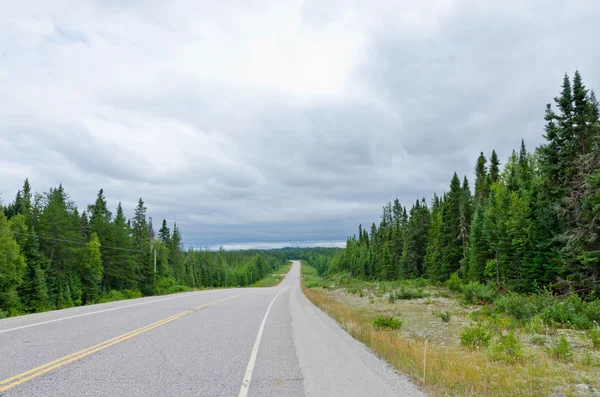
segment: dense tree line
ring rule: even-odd
[[[290,247],[280,249],[288,260],[305,260],[308,264],[316,269],[318,274],[322,276],[332,267],[337,267],[343,251],[341,248],[323,247],[300,248]]]
[[[200,287],[242,286],[258,280],[285,262],[284,254],[274,251],[259,251],[219,252],[184,250],[181,232],[175,223],[170,230],[165,219],[156,235],[143,200],[140,198],[132,219],[127,219],[119,202],[115,215],[110,211],[102,188],[98,194],[96,200],[81,212],[61,185],[42,194],[33,193],[29,181],[25,180],[23,187],[17,193],[15,199],[4,208],[0,205],[0,316],[29,312],[35,312],[87,304],[115,298],[159,294]]]
[[[455,274],[464,279],[495,284],[500,288],[518,291],[532,291],[549,284],[557,290],[599,294],[600,268],[600,131],[598,102],[594,93],[585,87],[580,74],[576,72],[572,80],[565,74],[560,95],[554,99],[555,106],[547,104],[545,115],[545,142],[532,153],[528,152],[523,141],[519,151],[513,151],[502,169],[495,150],[488,159],[482,152],[476,162],[474,187],[472,191],[466,176],[461,182],[456,172],[450,181],[449,191],[440,196],[434,195],[430,206],[424,199],[418,200],[408,209],[397,200],[385,206],[378,226],[374,222],[368,231],[359,226],[358,235],[348,239],[344,256],[330,271],[348,271],[356,277],[385,280],[421,277],[443,282]]]

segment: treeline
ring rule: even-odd
[[[565,74],[560,95],[554,98],[555,108],[548,104],[545,113],[545,142],[532,153],[527,151],[523,141],[518,152],[513,151],[502,169],[495,150],[487,159],[482,152],[476,162],[473,191],[466,177],[461,181],[455,172],[451,180],[449,191],[440,196],[434,194],[430,206],[424,199],[418,200],[408,210],[397,199],[385,206],[379,225],[373,223],[368,231],[359,226],[358,235],[348,239],[344,256],[330,271],[349,271],[355,277],[384,280],[424,277],[437,281],[445,281],[454,274],[462,279],[495,284],[500,289],[529,292],[546,285],[563,292],[573,291],[598,296],[600,267],[600,131],[598,102],[594,93],[585,87],[580,74],[576,72],[572,81]]]
[[[181,232],[175,223],[171,231],[164,219],[157,234],[141,197],[131,219],[127,219],[119,202],[115,215],[109,210],[102,188],[95,201],[80,212],[61,185],[41,194],[32,192],[29,181],[25,180],[23,187],[18,191],[14,200],[4,208],[0,205],[0,316],[13,315],[75,306],[110,300],[166,293],[201,287],[242,286],[258,280],[285,262],[284,254],[273,251],[257,251],[219,252],[184,250]]]
[[[319,247],[312,247],[310,248],[285,248],[281,249],[287,259],[292,260],[304,260],[311,266],[317,270],[318,275],[323,276],[331,267],[337,267],[343,251],[341,248]]]

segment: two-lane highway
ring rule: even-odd
[[[405,377],[396,373],[363,346],[348,335],[332,320],[306,299],[300,289],[300,264],[295,262],[290,272],[278,287],[212,290],[94,305],[0,320],[0,396],[293,396],[418,396],[422,395]]]

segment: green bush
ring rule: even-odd
[[[527,331],[534,333],[542,333],[547,330],[546,326],[543,319],[540,315],[536,315],[531,318],[531,320],[527,323],[526,327]]]
[[[486,328],[481,325],[475,325],[473,326],[467,326],[463,331],[460,336],[461,342],[462,345],[469,348],[480,348],[487,347],[492,337],[492,332]]]
[[[447,288],[454,292],[461,292],[463,286],[463,282],[461,278],[459,277],[457,273],[453,273],[449,279],[445,282]]]
[[[532,335],[529,340],[531,344],[538,346],[545,346],[546,342],[546,337],[542,335]]]
[[[8,317],[8,313],[4,311],[0,310],[0,319],[2,319]]]
[[[418,299],[423,298],[429,296],[422,288],[413,288],[404,286],[400,286],[400,288],[394,291],[389,294],[389,298],[390,304],[398,300],[405,300]]]
[[[529,320],[535,316],[538,313],[539,309],[530,297],[523,295],[514,293],[510,293],[498,297],[494,302],[494,307],[497,312],[510,314],[520,320]]]
[[[475,304],[482,302],[486,302],[489,303],[493,302],[497,294],[495,288],[488,286],[482,284],[477,282],[470,282],[470,283],[462,287],[462,294],[463,298],[466,303]]]
[[[156,284],[155,291],[155,295],[162,295],[175,293],[189,291],[189,287],[177,284],[175,278],[171,277],[167,277],[159,280]]]
[[[489,348],[488,355],[493,361],[501,361],[511,363],[515,363],[521,361],[525,358],[524,349],[523,345],[517,336],[512,332],[510,332],[506,335],[501,335],[495,343]]]
[[[583,314],[588,317],[589,320],[597,325],[600,324],[600,299],[597,299],[590,302],[585,302],[583,310]]]
[[[564,361],[568,361],[573,357],[573,352],[571,347],[568,341],[565,336],[561,336],[559,339],[554,341],[552,345],[548,348],[548,352],[550,356],[559,360]]]
[[[448,311],[443,312],[438,310],[436,310],[432,311],[432,313],[435,317],[439,317],[442,321],[447,323],[450,322],[452,314]]]
[[[393,316],[381,315],[380,315],[374,320],[373,324],[374,326],[379,328],[394,329],[400,329],[402,325],[402,321]]]

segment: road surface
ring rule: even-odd
[[[306,299],[300,288],[300,264],[294,261],[291,271],[279,286],[271,288],[221,289],[100,304],[0,320],[0,396],[12,397],[21,396],[260,396],[423,396],[406,377],[398,374],[361,344],[353,339],[332,320]]]

